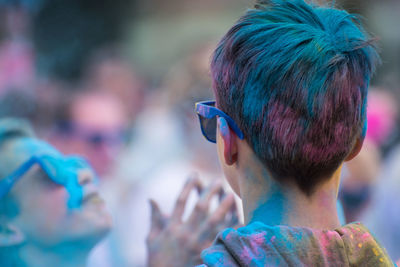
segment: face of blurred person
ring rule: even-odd
[[[55,142],[56,146],[62,151],[67,154],[79,154],[86,157],[99,175],[102,176],[108,172],[112,166],[125,141],[125,132],[128,122],[126,112],[123,105],[118,98],[107,92],[90,92],[81,95],[75,99],[70,108],[70,120],[71,128],[69,131],[67,139],[61,138]]]
[[[144,81],[131,65],[118,58],[109,58],[103,60],[92,66],[88,79],[88,86],[93,89],[101,90],[105,92],[110,92],[120,100],[133,120],[142,107],[142,89],[144,86]]]
[[[72,209],[68,207],[67,202],[73,192],[68,192],[65,186],[56,183],[49,178],[42,168],[35,163],[14,186],[9,193],[17,209],[16,216],[11,218],[8,223],[17,228],[25,237],[26,244],[33,244],[50,249],[56,247],[66,245],[75,245],[83,250],[92,248],[109,231],[111,224],[111,218],[98,194],[94,181],[94,173],[88,169],[79,169],[76,177],[83,190],[82,200],[79,207]],[[33,156],[43,155],[62,156],[54,148],[45,143],[32,138],[16,138],[5,143],[1,158],[6,160],[10,173]]]
[[[345,166],[346,166],[345,170],[342,174],[342,181],[339,195],[343,205],[345,216],[347,221],[358,221],[366,209],[367,209],[371,199],[371,195],[374,186],[377,181],[380,172],[381,156],[378,148],[374,142],[372,142],[367,138],[359,154],[352,161],[346,162]]]

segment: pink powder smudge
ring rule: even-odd
[[[370,234],[368,233],[364,233],[361,237],[362,240],[365,240],[370,238]]]
[[[247,247],[244,247],[240,255],[240,259],[241,259],[246,263],[250,263],[252,259],[251,253]]]
[[[251,245],[251,246],[258,247],[265,243],[265,234],[263,233],[259,233],[254,235],[253,235],[250,241]]]

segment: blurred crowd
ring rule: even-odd
[[[111,1],[45,0],[1,0],[0,5],[0,116],[24,118],[30,122],[40,137],[65,154],[80,154],[88,160],[100,178],[100,187],[113,218],[113,230],[92,252],[88,266],[144,266],[146,262],[146,236],[149,231],[150,211],[149,199],[158,200],[163,211],[170,211],[187,177],[196,173],[206,184],[223,178],[214,146],[202,137],[194,111],[194,102],[213,98],[209,73],[209,59],[218,39],[244,10],[252,5],[253,1],[237,0],[170,1],[152,0]],[[400,32],[396,28],[399,22],[400,2],[395,0],[374,1],[342,0],[337,4],[364,16],[367,27],[379,40],[383,63],[373,81],[368,100],[368,127],[365,145],[359,156],[345,165],[339,195],[340,204],[343,209],[343,222],[361,221],[373,232],[386,248],[393,259],[400,259],[400,231],[394,231],[400,223],[399,201],[400,179]],[[189,204],[196,200],[193,195]]]

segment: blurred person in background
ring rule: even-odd
[[[143,76],[139,72],[138,68],[131,62],[125,59],[118,47],[107,46],[103,48],[97,49],[90,58],[85,69],[82,83],[84,88],[107,92],[118,98],[126,111],[130,123],[132,126],[136,118],[142,109],[147,86],[146,81]]]
[[[30,120],[34,120],[37,109],[37,97],[35,93],[35,79],[34,56],[34,50],[32,46],[31,38],[32,6],[25,2],[11,1],[2,1],[0,4],[0,95],[0,117],[12,116],[26,118]]]
[[[363,217],[365,213],[369,213],[373,202],[378,200],[371,200],[376,188],[382,181],[381,175],[384,170],[381,165],[384,161],[382,147],[392,135],[396,125],[395,124],[397,116],[397,104],[390,92],[381,88],[373,88],[368,95],[367,124],[367,131],[364,144],[358,156],[351,161],[346,163],[342,175],[342,180],[339,193],[339,197],[342,202],[347,222],[360,221]]]
[[[398,145],[388,156],[386,160],[382,164],[381,171],[375,184],[371,196],[371,204],[360,219],[371,230],[387,249],[390,256],[394,259],[400,259],[400,236],[398,232],[393,230],[400,224],[400,218],[399,205],[400,197],[399,193],[400,185],[400,150]]]
[[[399,111],[398,102],[395,95],[390,91],[383,87],[374,87],[370,92],[368,98],[368,105],[367,114],[368,124],[367,133],[366,137],[379,148],[379,150],[383,152],[382,147],[386,145],[391,138],[397,127],[398,127],[397,122],[399,118],[398,113]]]
[[[397,231],[392,230],[400,224],[400,210],[398,206],[400,199],[399,191],[400,187],[400,145],[397,143],[392,146],[385,157],[380,160],[380,169],[375,182],[371,184],[370,200],[370,204],[360,217],[359,220],[366,224],[388,250],[389,255],[394,259],[400,259],[400,236]],[[398,118],[398,104],[395,97],[390,91],[380,88],[380,90],[372,91],[368,109],[370,115],[367,136],[370,135],[370,139],[379,148],[387,142],[398,125],[396,125]],[[373,162],[365,162],[364,166],[360,166],[360,168],[369,169]]]
[[[138,115],[133,126],[133,134],[131,142],[120,156],[113,173],[116,182],[108,192],[113,195],[112,208],[115,221],[107,246],[94,251],[92,266],[146,266],[146,237],[150,227],[150,219],[151,211],[148,199],[151,198],[160,203],[159,209],[170,212],[174,206],[176,199],[189,174],[196,172],[201,179],[202,184],[207,185],[214,181],[220,180],[221,174],[215,150],[212,145],[204,140],[199,142],[201,135],[198,131],[197,118],[193,113],[193,102],[211,97],[210,82],[208,71],[208,61],[211,50],[208,42],[203,43],[184,55],[178,63],[172,66],[161,83],[160,87],[144,94],[144,108]],[[192,209],[197,198],[202,198],[200,196],[191,195],[187,209]],[[201,242],[203,248],[211,243],[213,237],[209,237]],[[105,261],[101,255],[108,255]]]
[[[198,130],[198,118],[193,111],[193,103],[197,102],[203,99],[212,99],[211,78],[209,72],[209,62],[215,42],[205,40],[201,43],[198,43],[189,51],[185,57],[169,70],[160,89],[164,92],[168,92],[165,96],[164,100],[170,108],[173,115],[178,119],[183,137],[180,139],[185,150],[185,157],[187,161],[191,163],[196,171],[202,173],[210,173],[220,177],[222,174],[218,161],[217,154],[213,146],[203,138]]]
[[[127,138],[127,128],[129,121],[123,105],[119,99],[110,92],[97,90],[85,90],[76,92],[69,102],[64,114],[57,123],[57,127],[49,140],[61,151],[66,154],[76,153],[85,156],[100,175],[106,176],[115,161]]]
[[[56,129],[51,139],[58,148],[66,153],[76,152],[87,157],[97,172],[105,177],[112,172],[121,150],[127,145],[132,133],[133,124],[143,105],[144,81],[136,72],[133,66],[121,57],[114,48],[104,48],[94,52],[84,71],[80,86],[75,92],[71,92],[64,105],[60,107],[59,116]]]
[[[96,0],[40,0],[41,4],[32,17],[32,39],[35,50],[35,66],[38,74],[43,77],[70,83],[79,83],[83,76],[87,64],[96,50],[107,45],[121,42],[123,38],[125,29],[125,24],[134,19],[136,10],[135,5],[137,0],[103,0],[100,5]]]
[[[378,176],[380,172],[381,164],[380,152],[376,145],[367,139],[364,142],[363,147],[358,155],[352,160],[344,164],[341,183],[339,191],[339,198],[343,207],[345,219],[346,223],[357,221],[360,221],[363,214],[369,207],[375,186],[378,181]]]
[[[35,55],[31,39],[31,22],[32,22],[30,10],[24,5],[15,2],[7,4],[0,3],[0,19],[2,30],[2,36],[0,36],[0,96],[7,92],[8,90],[16,88],[18,89],[27,91],[32,90],[33,83],[35,78],[35,70],[34,59]]]
[[[24,121],[13,119],[1,119],[0,124],[0,258],[0,265],[5,267],[18,266],[85,266],[89,252],[107,233],[111,226],[111,217],[98,193],[94,172],[82,158],[76,157],[66,157],[46,143],[36,138],[28,124]]]
[[[142,93],[144,82],[136,73],[135,69],[112,49],[102,49],[94,53],[87,65],[79,89],[67,96],[64,105],[59,108],[59,114],[55,128],[49,136],[49,141],[66,154],[77,153],[85,156],[101,176],[100,189],[106,201],[115,220],[115,229],[110,236],[93,251],[89,266],[102,266],[107,263],[113,266],[117,265],[121,262],[114,259],[120,259],[118,249],[120,245],[115,242],[115,234],[124,222],[119,211],[125,207],[124,198],[124,192],[129,191],[130,186],[128,174],[123,172],[116,172],[119,168],[119,163],[124,157],[123,153],[134,131],[134,122],[142,104]],[[129,168],[135,168],[137,163],[130,162]],[[135,211],[127,209],[123,212],[130,214]]]
[[[123,235],[132,229],[123,228],[125,232],[121,233],[121,224],[126,226],[125,217],[135,213],[125,202],[126,193],[130,191],[132,179],[126,171],[120,171],[120,162],[126,157],[124,151],[129,144],[130,139],[134,138],[136,118],[142,109],[145,83],[132,65],[121,57],[118,52],[111,48],[106,48],[95,52],[87,65],[82,81],[82,89],[74,94],[72,98],[67,102],[66,111],[59,119],[58,127],[51,139],[56,146],[66,153],[79,153],[86,156],[93,165],[96,171],[102,175],[101,186],[101,191],[105,198],[115,219],[114,229],[109,237],[94,250],[89,262],[89,266],[123,266],[124,259],[121,255],[120,248],[120,240],[116,238],[117,232]],[[133,161],[129,163],[129,169],[134,169],[141,164]]]
[[[109,214],[105,209],[104,203],[98,195],[95,173],[83,159],[78,157],[64,156],[49,145],[35,138],[29,126],[18,120],[6,119],[0,121],[0,157],[2,158],[0,166],[1,177],[0,183],[0,266],[86,266],[87,257],[92,249],[105,235],[109,231],[111,223]],[[203,189],[198,179],[194,179],[182,190],[182,198],[194,186],[198,188],[199,192],[203,192],[200,204],[209,201],[212,196],[223,194],[221,185],[215,184],[211,187]],[[237,221],[234,216],[224,224],[226,214],[232,212],[233,197],[224,198],[223,207],[218,210],[219,218],[214,222],[218,225],[227,226],[233,226]],[[195,244],[208,244],[212,241],[212,237],[206,237],[200,231],[198,236],[194,240]],[[192,217],[208,219],[208,215],[195,210]],[[212,226],[205,228],[209,234],[211,227],[217,226]],[[109,266],[115,266],[113,261]],[[190,233],[197,233],[196,229]]]

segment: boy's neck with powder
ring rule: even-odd
[[[256,164],[262,164],[257,160],[254,162],[247,162],[248,164],[241,166],[253,166],[244,169],[240,173],[240,194],[243,201],[244,215],[246,224],[256,221],[262,222],[268,225],[285,225],[295,227],[306,227],[318,229],[334,229],[340,227],[337,211],[337,195],[341,168],[338,169],[327,182],[318,186],[315,192],[310,197],[303,193],[297,186],[284,184],[279,183],[269,175],[269,173],[264,167]]]

